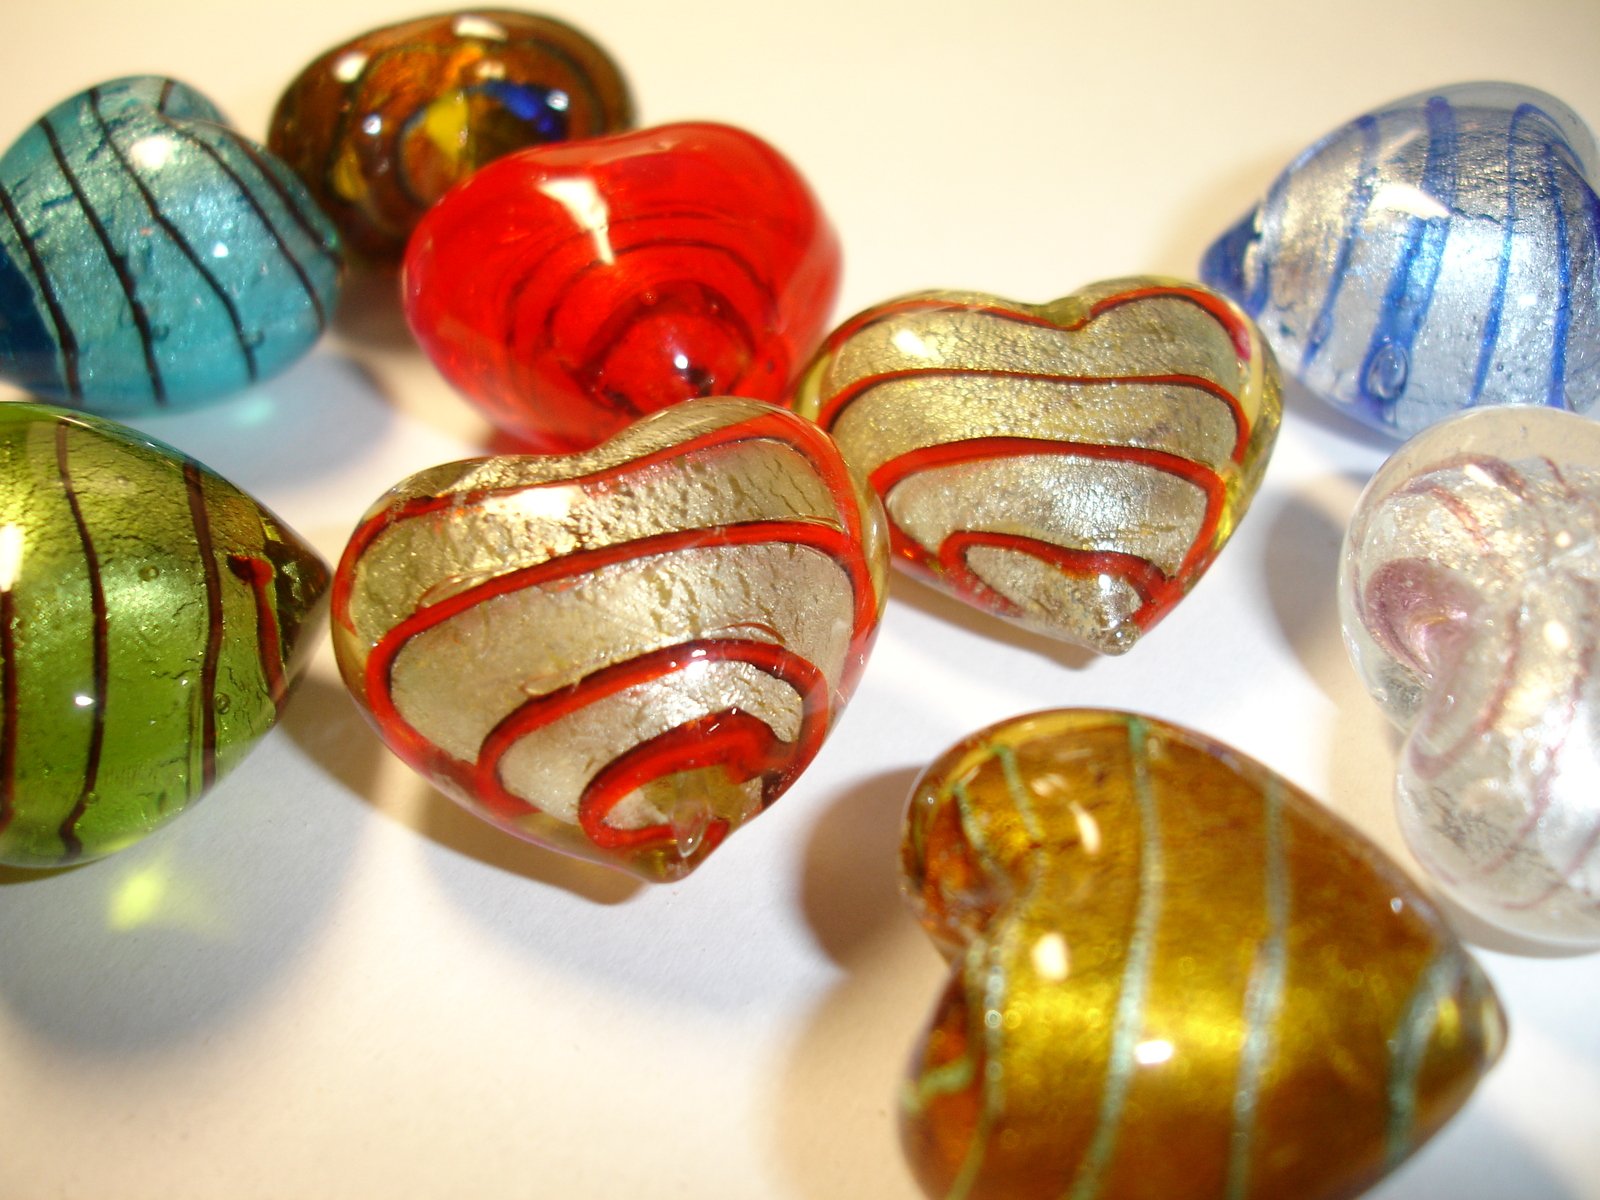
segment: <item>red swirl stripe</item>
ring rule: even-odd
[[[1239,362],[1246,363],[1252,358],[1253,340],[1249,325],[1224,297],[1204,289],[1172,285],[1153,285],[1110,295],[1094,303],[1084,317],[1071,323],[1061,324],[1039,314],[983,302],[964,302],[936,296],[913,296],[863,312],[838,327],[824,342],[823,354],[831,354],[857,334],[875,325],[907,313],[923,311],[965,311],[1047,329],[1077,332],[1105,313],[1129,303],[1153,299],[1176,299],[1193,304],[1214,318],[1228,336]]]
[[[736,784],[762,775],[764,804],[782,792],[817,753],[831,720],[827,679],[817,667],[780,645],[742,639],[705,639],[661,649],[599,669],[569,687],[529,699],[502,720],[484,740],[472,772],[475,794],[503,820],[539,811],[536,806],[506,790],[498,772],[502,759],[522,737],[617,693],[709,662],[743,662],[789,685],[801,699],[801,727],[794,743],[781,742],[765,722],[732,708],[689,721],[628,749],[595,774],[585,787],[579,806],[579,824],[591,841],[603,848],[629,848],[676,839],[669,824],[622,831],[606,823],[612,809],[634,790],[670,773],[721,765]],[[717,840],[727,832],[722,820]]]
[[[765,520],[706,529],[681,530],[565,555],[505,573],[418,609],[387,632],[370,650],[365,667],[365,691],[374,715],[387,727],[406,730],[406,741],[422,737],[411,728],[392,701],[391,684],[394,663],[408,641],[487,600],[531,588],[580,577],[603,567],[705,546],[793,544],[815,549],[831,557],[854,581],[867,568],[846,536],[835,527],[805,522]],[[869,580],[866,593],[855,587],[853,599],[857,630],[869,629],[877,611]]]
[[[268,695],[275,709],[281,713],[283,704],[287,697],[288,685],[284,669],[284,659],[277,621],[269,595],[275,573],[271,564],[255,556],[234,553],[227,556],[229,570],[250,588],[256,608],[258,655]]]
[[[598,668],[575,683],[520,703],[485,736],[468,763],[447,753],[411,724],[399,708],[392,690],[396,662],[412,639],[489,600],[535,588],[568,583],[605,568],[704,547],[795,546],[822,553],[845,573],[851,590],[853,632],[839,692],[847,695],[875,630],[879,596],[864,548],[860,493],[828,435],[784,410],[769,409],[613,465],[553,480],[417,497],[375,512],[353,534],[334,584],[333,617],[353,634],[351,607],[356,568],[385,532],[402,522],[548,487],[578,487],[595,496],[655,465],[682,460],[694,452],[756,439],[774,440],[801,454],[830,494],[835,511],[823,515],[760,519],[669,531],[569,553],[502,573],[433,602],[421,604],[374,641],[364,663],[361,690],[370,712],[393,749],[412,766],[443,781],[448,779],[506,824],[540,809],[507,789],[498,772],[503,757],[526,734],[606,697],[705,661],[746,662],[790,686],[800,698],[800,730],[794,742],[783,742],[763,721],[734,707],[703,716],[621,751],[586,783],[579,800],[579,828],[598,849],[633,850],[678,840],[671,823],[620,831],[608,822],[613,809],[639,787],[672,772],[719,765],[738,784],[761,776],[763,804],[780,794],[815,754],[831,721],[830,683],[821,669],[779,644],[727,636],[659,649]],[[715,817],[701,833],[701,845],[713,848],[729,831],[729,821]]]
[[[206,605],[207,639],[201,666],[200,691],[201,743],[201,781],[199,789],[191,794],[200,794],[209,790],[217,778],[217,746],[218,740],[216,702],[218,677],[223,641],[224,614],[220,574],[211,529],[209,509],[205,494],[202,470],[194,461],[185,461],[183,475],[192,525],[203,573]]]
[[[355,632],[349,609],[355,564],[385,531],[405,521],[446,509],[469,508],[487,499],[544,487],[577,486],[592,496],[605,485],[657,464],[679,459],[696,452],[758,439],[774,440],[797,451],[817,473],[832,497],[846,536],[853,545],[860,546],[863,532],[855,488],[830,438],[816,426],[786,411],[768,410],[741,421],[713,428],[695,437],[592,472],[540,482],[416,497],[392,508],[385,507],[365,520],[352,535],[333,585],[331,600],[332,618],[348,631]],[[863,623],[861,596],[872,597],[871,575],[859,555],[852,555],[850,572],[857,596],[856,637],[861,637],[875,622],[875,605],[867,610],[872,616]]]
[[[1193,304],[1215,319],[1229,337],[1239,363],[1247,363],[1252,357],[1254,342],[1249,322],[1222,296],[1204,289],[1163,285],[1153,285],[1106,297],[1095,303],[1085,318],[1064,328],[1077,331],[1107,312],[1127,304],[1150,299],[1176,299]]]
[[[1220,475],[1202,464],[1164,452],[1128,447],[1022,438],[983,438],[922,448],[888,461],[871,474],[871,487],[885,497],[904,479],[934,467],[1025,456],[1056,456],[1132,463],[1178,477],[1200,489],[1205,497],[1204,515],[1182,563],[1170,577],[1145,559],[1129,554],[1075,550],[1028,538],[1011,538],[1005,548],[1029,553],[1074,575],[1102,569],[1134,587],[1145,600],[1135,620],[1144,629],[1182,597],[1181,585],[1211,553],[1227,493]],[[975,544],[1001,545],[1002,538],[965,531],[954,532],[937,551],[931,552],[903,531],[890,514],[892,550],[911,565],[943,578],[959,563],[954,582],[986,601],[994,595],[965,565],[965,550]]]
[[[569,270],[543,314],[543,341],[556,345],[555,325],[565,312],[569,295],[589,276],[629,256],[643,253],[698,252],[727,259],[762,302],[761,312],[753,314],[762,327],[770,327],[777,321],[773,283],[738,246],[692,237],[661,237],[640,226],[670,226],[681,220],[707,225],[714,232],[725,227],[701,213],[686,210],[666,218],[656,214],[611,222],[606,226],[612,259],[604,264],[595,260],[593,231],[585,229],[576,232],[528,268],[512,293],[514,303],[507,305],[506,344],[517,344],[516,329],[522,292],[535,285],[550,261],[571,249],[581,258],[577,270]],[[745,313],[729,299],[719,315],[751,335],[752,326]],[[603,343],[603,330],[625,323],[612,313],[590,341]],[[673,277],[695,279],[698,273],[673,264]],[[636,310],[647,307],[641,300],[627,307]],[[706,288],[710,294],[722,294],[718,288]],[[745,344],[754,345],[753,337]]]
[[[1183,589],[1155,565],[1136,555],[1122,552],[1076,549],[1024,535],[962,530],[951,534],[943,540],[935,557],[940,571],[974,602],[1013,617],[1025,616],[1021,608],[989,586],[967,565],[967,553],[974,548],[994,548],[1029,555],[1067,575],[1091,578],[1106,574],[1128,585],[1139,595],[1141,603],[1130,619],[1141,629],[1146,630],[1181,598]],[[925,569],[930,556],[907,538],[905,545],[914,564]]]
[[[985,315],[1022,325],[1060,331],[1065,327],[1043,316],[991,303],[960,301],[936,295],[910,297],[863,311],[840,325],[824,340],[821,355],[831,355],[856,335],[874,326],[906,314],[918,312],[967,312]]]
[[[905,368],[861,377],[831,396],[820,412],[817,421],[824,428],[832,430],[845,411],[866,393],[886,384],[911,379],[936,378],[987,378],[1036,382],[1086,387],[1133,384],[1176,386],[1200,390],[1220,401],[1227,407],[1235,429],[1235,442],[1230,454],[1234,462],[1242,464],[1249,444],[1250,426],[1239,400],[1233,393],[1204,377],[1186,374],[1132,375],[1124,376],[1068,376],[1042,372],[970,368]]]
[[[510,746],[508,741],[537,713],[547,720],[592,702],[621,687],[648,681],[673,656],[689,653],[682,647],[671,647],[593,672],[575,684],[523,705],[486,736],[476,765],[462,764],[439,749],[404,717],[392,697],[392,674],[396,658],[410,639],[493,597],[577,577],[608,565],[703,545],[708,531],[695,529],[569,555],[500,576],[419,609],[376,643],[367,659],[364,688],[370,710],[396,752],[418,770],[454,777],[503,818],[525,810],[522,802],[505,791],[491,770]],[[783,787],[810,760],[831,720],[825,679],[816,668],[784,648],[769,643],[724,639],[703,643],[715,652],[701,657],[736,658],[762,667],[794,686],[803,698],[802,734],[799,746],[790,752],[794,768],[780,772]],[[801,522],[761,521],[716,529],[717,545],[803,544],[829,555],[853,576],[867,572],[858,550],[838,528]],[[778,761],[776,743],[757,743],[743,720],[706,743],[708,751],[731,751],[730,770],[741,763]],[[626,794],[611,791],[617,777],[600,774],[585,789],[589,811],[605,814]],[[865,637],[870,635],[876,612],[869,578],[866,592],[855,593],[856,621],[867,621]],[[647,761],[658,765],[683,753],[675,741],[662,744]],[[636,761],[634,750],[617,761]],[[769,784],[769,795],[783,789]]]

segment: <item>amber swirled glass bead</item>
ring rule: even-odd
[[[0,863],[43,868],[100,857],[136,841],[176,816],[233,767],[274,723],[320,621],[329,572],[315,552],[250,497],[191,459],[118,425],[45,406],[17,402],[0,405],[0,854]]]
[[[1195,585],[1230,536],[1255,494],[1276,435],[1281,409],[1276,367],[1254,324],[1228,300],[1195,284],[1155,276],[1101,282],[1046,305],[1021,304],[979,293],[926,291],[866,309],[831,333],[803,379],[793,406],[828,430],[885,503],[895,564],[974,606],[1103,653],[1124,653]]]
[[[281,96],[270,124],[269,146],[302,177],[358,255],[375,262],[398,263],[414,224],[449,188],[489,161],[526,147],[617,132],[633,124],[633,104],[621,69],[593,39],[564,22],[529,12],[494,8],[461,10],[375,28],[329,50],[308,64]]]
[[[1145,716],[1096,710],[1060,710],[1016,718],[972,735],[932,764],[914,789],[903,842],[902,885],[953,971],[913,1061],[902,1104],[903,1143],[927,1195],[953,1200],[1349,1200],[1425,1141],[1460,1106],[1503,1045],[1504,1020],[1489,983],[1424,896],[1377,848],[1270,770],[1205,737]]]
[[[336,574],[333,601],[335,650],[346,682],[390,748],[452,798],[513,835],[661,881],[691,872],[735,828],[774,801],[810,761],[857,683],[885,600],[886,546],[876,501],[859,488],[827,436],[789,411],[755,401],[715,398],[690,402],[641,421],[595,450],[571,456],[506,456],[448,464],[410,477],[378,502],[355,531]]]

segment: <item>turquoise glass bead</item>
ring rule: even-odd
[[[60,403],[108,414],[130,414],[209,400],[237,391],[286,368],[308,350],[329,322],[343,270],[337,234],[287,166],[235,131],[206,97],[175,80],[143,75],[101,84],[66,100],[42,116],[0,158],[0,378]]]

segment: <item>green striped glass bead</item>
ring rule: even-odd
[[[190,458],[111,422],[33,403],[0,404],[0,853],[0,863],[43,868],[100,857],[135,842],[173,818],[237,763],[275,721],[320,619],[329,570],[313,550],[246,494]]]
[[[1013,719],[972,735],[933,764],[915,788],[903,843],[903,885],[925,926],[952,961],[951,977],[913,1060],[902,1103],[902,1133],[914,1169],[929,1196],[960,1200],[1351,1200],[1393,1167],[1452,1116],[1501,1050],[1505,1021],[1488,981],[1422,893],[1380,850],[1272,771],[1196,733],[1131,713],[1065,709]]]

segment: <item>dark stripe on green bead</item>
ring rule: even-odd
[[[84,849],[75,829],[91,802],[98,780],[100,762],[104,746],[109,656],[108,649],[109,621],[99,559],[83,513],[80,499],[72,479],[69,458],[70,424],[60,423],[55,430],[57,467],[61,483],[82,548],[91,598],[92,682],[92,721],[80,793],[77,802],[58,830],[68,859],[79,857]]]
[[[183,470],[189,505],[205,580],[207,623],[207,641],[202,665],[201,684],[202,756],[201,793],[210,788],[216,777],[217,729],[216,720],[216,688],[223,633],[223,617],[220,575],[213,546],[208,509],[203,490],[204,482],[198,465],[191,461],[186,461]]]

